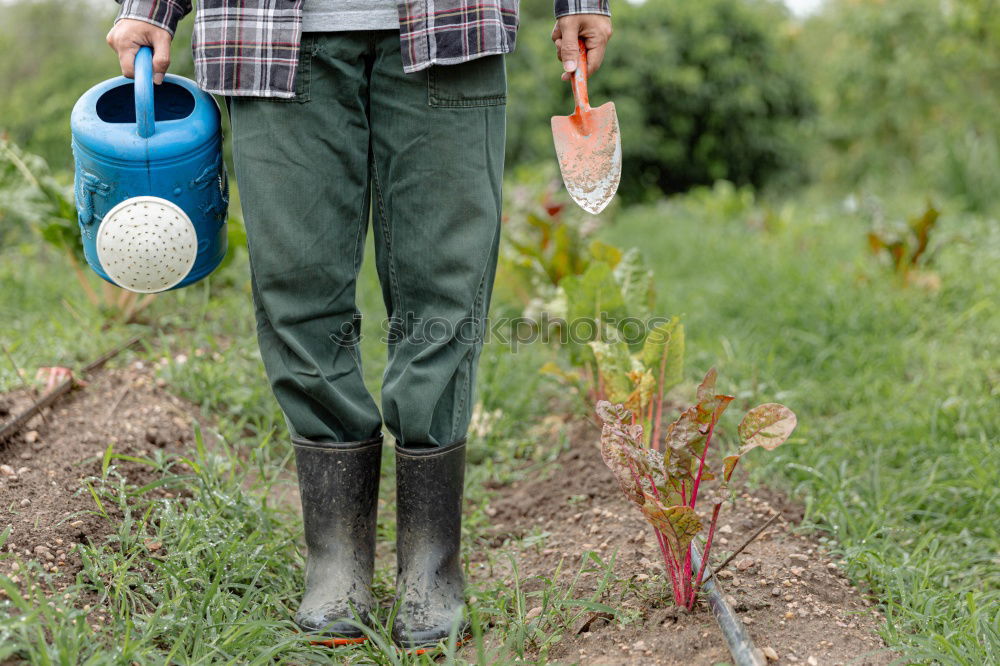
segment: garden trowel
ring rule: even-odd
[[[587,89],[587,59],[585,43],[581,39],[579,63],[570,81],[577,107],[571,116],[554,116],[551,120],[555,147],[564,183],[573,200],[585,210],[593,214],[601,212],[613,198],[619,184],[621,172],[621,150],[619,126],[614,103],[609,102],[595,109],[590,107]]]

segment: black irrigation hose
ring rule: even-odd
[[[711,574],[711,568],[707,566],[701,588],[705,593],[710,607],[718,623],[726,641],[736,666],[763,666],[767,663],[762,652],[755,646],[745,626],[725,599]],[[701,553],[693,543],[691,547],[693,570],[698,571],[701,566]]]
[[[71,377],[64,380],[0,428],[0,443],[2,443],[19,431],[39,412],[55,403],[58,399],[69,392],[74,387],[75,379]],[[85,377],[90,373],[102,367],[106,362],[120,353],[136,344],[141,340],[141,336],[136,336],[119,346],[105,353],[95,360],[83,367],[80,372],[81,378]]]

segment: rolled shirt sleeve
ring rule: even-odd
[[[169,31],[172,36],[179,21],[185,16],[192,11],[192,0],[116,0],[121,6],[116,21],[123,19],[134,19],[147,22]]]
[[[554,10],[556,18],[572,14],[599,14],[610,16],[609,0],[554,0]]]

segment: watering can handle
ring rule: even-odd
[[[147,46],[141,46],[135,57],[135,109],[138,135],[143,138],[151,137],[155,130],[154,97],[152,59],[153,55],[152,49]]]

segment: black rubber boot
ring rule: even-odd
[[[459,622],[458,635],[460,639],[466,633],[468,625],[464,618],[464,583],[460,557],[461,518],[465,460],[465,440],[444,447],[432,448],[396,448],[397,507],[397,600],[399,605],[392,631],[394,642],[405,648],[427,647],[447,639],[455,622]]]
[[[380,437],[360,442],[317,442],[293,439],[308,552],[305,577],[305,593],[294,621],[302,630],[332,638],[361,638],[364,634],[358,628],[342,621],[346,619],[367,623],[375,604],[371,588],[374,563],[377,502],[382,441]]]

